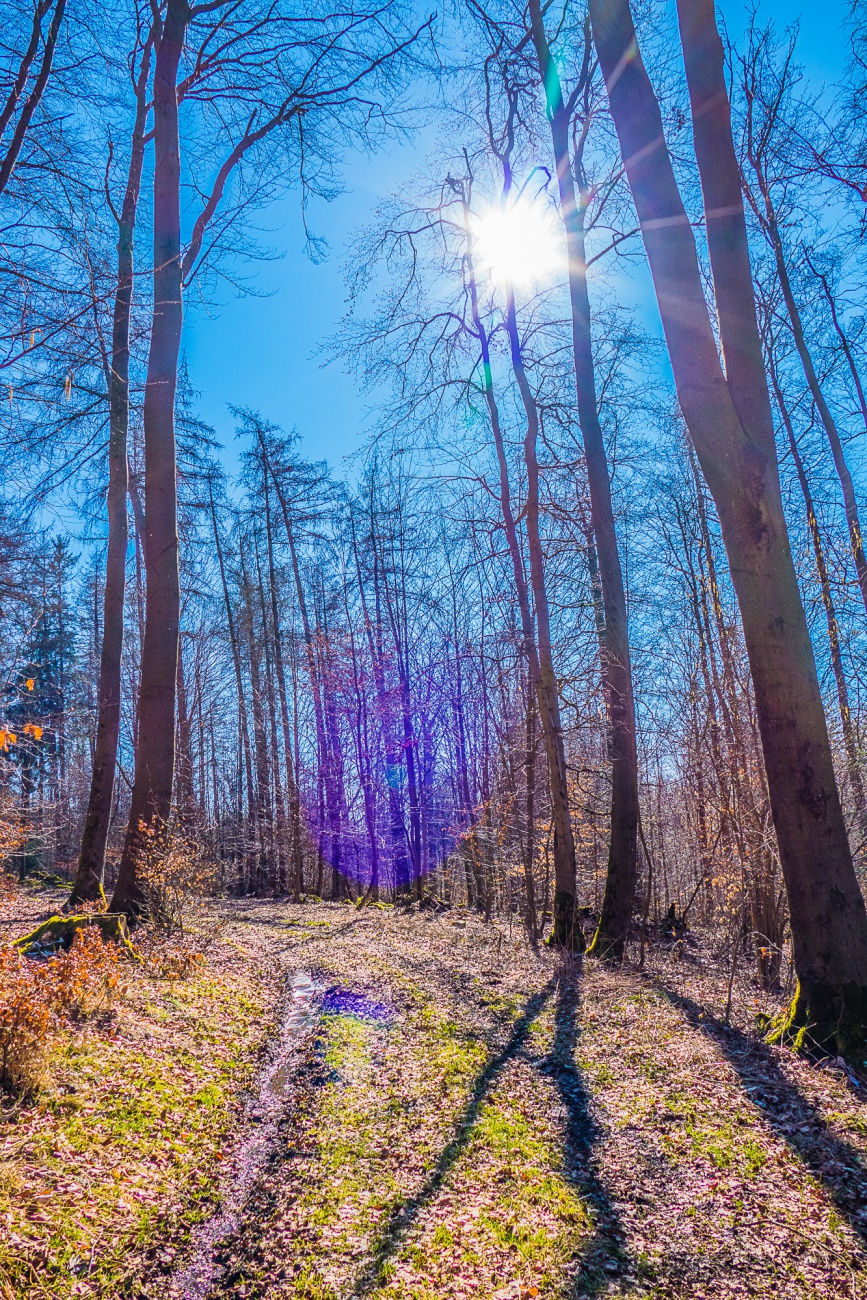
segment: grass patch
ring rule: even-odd
[[[237,1092],[253,1075],[257,1050],[267,1023],[262,998],[236,978],[229,982],[203,971],[169,989],[137,967],[130,973],[127,999],[109,1023],[85,1026],[54,1048],[51,1064],[54,1088],[17,1112],[0,1130],[0,1217],[6,1225],[0,1244],[0,1295],[122,1297],[145,1251],[164,1234],[166,1220],[187,1228],[209,1210],[215,1173],[236,1106]]]

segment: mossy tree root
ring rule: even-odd
[[[603,930],[602,921],[599,925],[588,948],[588,954],[605,961],[618,963],[623,960],[626,940],[626,935],[622,933],[611,934]]]
[[[809,1055],[820,1056],[828,1054],[840,1057],[861,1068],[867,1060],[867,987],[860,984],[833,985],[817,981],[809,983],[799,980],[792,1003],[771,1021],[766,1038],[767,1042],[782,1044]]]

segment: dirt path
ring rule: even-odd
[[[285,967],[311,973],[322,988],[322,1012],[277,1149],[221,1259],[226,1269],[215,1296],[443,1300],[447,1297],[632,1296],[711,1298],[750,1296],[849,1298],[867,1296],[865,1111],[843,1077],[816,1069],[719,1025],[699,1004],[653,980],[587,962],[584,970],[564,970],[547,952],[536,957],[520,942],[476,923],[325,906],[313,910],[258,904],[234,930],[282,932]]]
[[[267,1297],[277,1300],[430,1300],[600,1296],[724,1300],[731,1298],[867,1300],[867,1110],[845,1076],[763,1046],[745,1032],[756,996],[745,983],[736,1000],[741,1029],[725,1029],[711,1014],[726,997],[714,977],[662,959],[651,976],[587,963],[568,970],[547,950],[534,956],[519,935],[461,916],[400,915],[389,909],[245,902],[211,908],[207,964],[179,982],[146,965],[132,967],[127,995],[110,1018],[80,1027],[57,1051],[53,1090],[36,1103],[12,1108],[0,1126],[0,1297],[185,1300]]]

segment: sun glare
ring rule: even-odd
[[[521,199],[506,208],[492,207],[475,219],[473,229],[476,258],[480,268],[497,284],[512,283],[515,287],[526,289],[551,278],[562,258],[561,241],[549,210],[542,203]]]

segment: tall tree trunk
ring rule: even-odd
[[[313,700],[320,770],[321,790],[325,798],[324,818],[320,818],[317,893],[321,895],[322,887],[322,863],[321,846],[323,842],[323,825],[325,818],[330,822],[333,818],[333,803],[331,783],[329,773],[329,758],[321,687],[316,660],[313,630],[311,626],[301,574],[290,510],[278,473],[268,454],[265,442],[260,436],[263,464],[266,464],[276,491],[284,522],[302,625],[310,684]]]
[[[269,624],[269,603],[266,599],[258,536],[256,535],[255,544],[256,572],[262,623],[265,670],[264,690],[267,707],[270,765],[273,776],[274,815],[276,831],[273,842],[275,860],[273,865],[271,882],[277,893],[285,893],[287,880],[286,867],[286,808],[280,769],[275,690],[275,674],[273,660],[272,630]]]
[[[274,641],[275,666],[279,697],[290,823],[290,845],[291,883],[294,901],[298,902],[303,891],[303,868],[300,799],[296,772],[294,766],[285,672],[282,631],[280,623],[274,554],[272,521],[266,464],[263,457],[263,485],[268,554],[270,599]]]
[[[420,900],[422,895],[422,852],[421,819],[417,739],[415,734],[408,654],[408,632],[406,614],[405,572],[401,562],[400,569],[400,590],[395,577],[395,592],[390,593],[387,579],[383,584],[388,617],[394,648],[398,682],[402,736],[401,746],[406,767],[409,822],[408,841],[411,879],[408,883],[410,890],[414,887]],[[386,573],[391,565],[384,565]]]
[[[581,188],[580,201],[576,194],[569,144],[569,112],[563,98],[559,75],[548,45],[540,0],[529,0],[532,33],[547,104],[558,183],[561,213],[566,235],[577,409],[584,448],[590,494],[592,528],[595,540],[604,611],[602,669],[603,684],[607,700],[612,786],[609,856],[600,921],[590,951],[620,959],[632,921],[637,872],[638,780],[636,730],[625,590],[619,554],[605,447],[598,413],[587,279],[584,216],[589,196],[583,181],[582,141],[576,151],[575,163]]]
[[[188,828],[195,818],[195,800],[193,776],[192,731],[184,671],[182,641],[179,637],[176,676],[177,706],[177,725],[176,748],[177,753],[175,803],[179,820],[182,825]]]
[[[850,546],[863,605],[867,612],[867,563],[853,478],[845,457],[840,433],[818,377],[806,338],[800,313],[794,293],[783,247],[781,234],[769,187],[762,173],[757,170],[756,175],[763,196],[765,225],[775,260],[778,278],[789,318],[792,334],[807,384],[829,444],[836,472],[840,483],[849,534]]]
[[[263,690],[260,653],[261,649],[257,639],[253,603],[253,585],[247,576],[243,546],[241,552],[241,571],[243,610],[244,614],[242,628],[246,632],[249,654],[254,767],[256,784],[257,819],[255,828],[257,847],[256,892],[262,894],[270,882],[273,858],[273,824],[270,793],[271,787],[268,747],[263,704]]]
[[[128,461],[130,321],[133,287],[133,242],[144,157],[150,59],[156,32],[153,28],[144,47],[136,88],[136,112],[126,186],[118,224],[117,288],[114,305],[111,360],[108,377],[109,425],[108,543],[103,608],[103,628],[98,693],[98,715],[89,800],[83,829],[77,873],[69,905],[96,899],[102,887],[106,845],[111,819],[121,712],[121,668],[123,644],[125,582],[128,539]]]
[[[255,826],[258,816],[258,807],[254,787],[245,693],[238,635],[229,592],[224,558],[213,492],[213,481],[209,479],[209,502],[212,527],[224,601],[236,687],[238,707],[238,728],[240,735],[243,770],[246,781],[248,820]],[[243,793],[239,781],[239,824],[242,814]]]
[[[344,852],[345,800],[343,756],[338,725],[333,650],[328,627],[328,605],[323,581],[314,596],[319,596],[320,604],[317,613],[317,628],[316,647],[319,666],[318,677],[321,684],[324,724],[326,793],[331,846],[329,860],[332,871],[332,898],[336,901],[344,896],[347,883]]]
[[[813,548],[827,630],[832,670],[835,681],[848,776],[855,807],[862,842],[867,843],[867,805],[855,731],[850,707],[848,687],[842,655],[840,631],[819,523],[811,490],[790,417],[779,382],[773,360],[770,361],[770,374],[776,400],[786,432],[790,450],[804,501],[806,515]]]
[[[695,244],[665,142],[659,106],[641,59],[628,0],[589,0],[593,31],[629,182],[638,211],[682,411],[718,511],[741,616],[753,680],[772,811],[787,890],[799,986],[790,1010],[775,1032],[800,1043],[807,1032],[818,1044],[846,1054],[862,1047],[867,1023],[867,915],[853,867],[834,771],[814,659],[783,514],[766,377],[751,333],[758,335],[738,169],[732,143],[722,50],[710,0],[681,5],[683,41],[695,126],[696,153],[701,174],[723,349],[731,379],[723,373],[704,295]],[[723,266],[735,302],[730,302],[723,285]]]
[[[474,268],[469,203],[464,196],[464,225],[468,245],[466,260],[473,323],[481,348],[483,390],[490,420],[498,466],[500,506],[505,534],[513,571],[524,649],[539,708],[548,768],[548,783],[554,831],[555,890],[553,940],[564,947],[583,946],[583,933],[577,924],[575,909],[576,872],[574,842],[569,811],[565,764],[556,677],[550,660],[543,674],[541,646],[537,639],[517,525],[511,497],[508,466],[498,406],[494,392],[488,335],[480,316]],[[543,618],[547,608],[544,592],[544,569],[538,530],[538,476],[536,472],[535,491],[535,557],[531,556],[531,574],[535,572],[534,596],[543,595]],[[535,465],[535,440],[528,410],[528,430],[524,449],[531,465]],[[523,373],[516,328],[513,324],[510,330],[514,365]],[[487,802],[487,787],[482,793],[482,803]],[[537,603],[536,618],[538,623],[540,612]],[[509,313],[514,316],[513,302]]]
[[[462,828],[469,825],[472,815],[472,800],[469,782],[467,734],[464,695],[462,656],[459,638],[457,594],[451,567],[451,558],[447,554],[446,559],[449,566],[452,621],[452,637],[454,652],[454,675],[450,697],[455,727],[456,789],[459,823]]]
[[[175,693],[180,617],[174,407],[182,323],[182,287],[180,241],[180,151],[178,127],[177,73],[191,11],[184,0],[169,0],[156,59],[153,94],[154,132],[154,305],[144,408],[146,613],[138,713],[139,723],[130,818],[111,909],[135,915],[143,910],[145,899],[137,869],[143,827],[161,837],[167,830],[171,812],[175,751]]]
[[[392,703],[386,685],[382,627],[380,584],[380,564],[373,523],[374,508],[373,499],[374,485],[371,479],[371,500],[370,505],[372,556],[372,574],[374,589],[375,621],[371,616],[366,595],[355,525],[354,515],[350,514],[351,535],[358,582],[359,596],[372,668],[379,720],[382,733],[389,817],[389,834],[391,859],[396,893],[406,892],[409,886],[406,828],[404,818],[403,796],[398,781],[398,752],[392,715]]]
[[[379,897],[379,852],[376,811],[376,792],[373,774],[368,700],[365,681],[356,642],[349,602],[349,586],[344,583],[344,609],[347,625],[354,697],[353,722],[357,766],[362,791],[370,870],[363,898],[377,901]],[[361,883],[364,877],[359,871],[358,878]]]
[[[536,811],[535,807],[537,743],[535,694],[532,682],[529,682],[526,703],[526,736],[524,761],[525,773],[525,835],[523,849],[526,900],[525,924],[531,944],[537,944],[539,926],[535,892],[535,879],[534,874],[536,850],[535,833]]]
[[[406,823],[402,775],[402,748],[398,739],[394,697],[386,683],[386,662],[382,606],[385,581],[382,563],[376,541],[375,526],[372,522],[371,538],[373,542],[374,621],[369,628],[373,659],[375,680],[380,703],[386,763],[386,779],[389,790],[389,828],[396,895],[407,895],[411,887],[409,839]]]
[[[537,685],[551,779],[555,884],[554,901],[554,941],[568,947],[583,946],[583,937],[576,917],[576,867],[574,838],[569,807],[566,758],[559,704],[559,685],[554,667],[543,547],[541,535],[540,479],[537,451],[539,432],[538,408],[526,374],[518,330],[513,289],[508,285],[506,321],[512,365],[526,416],[526,430],[523,449],[527,478],[527,496],[525,519],[531,586],[535,610],[539,676]]]

